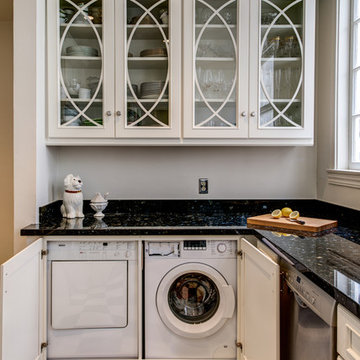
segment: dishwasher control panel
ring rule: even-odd
[[[134,241],[54,241],[52,242],[48,242],[48,260],[115,260],[136,260],[137,256],[137,243]]]
[[[333,321],[333,315],[335,308],[336,303],[334,299],[305,276],[295,269],[293,266],[281,264],[282,270],[284,272],[286,281],[290,289],[295,293],[297,300],[303,302],[305,306],[307,306],[331,326]]]

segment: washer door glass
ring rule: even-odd
[[[218,289],[214,282],[210,278],[203,274],[194,272],[185,274],[177,278],[170,287],[168,294],[168,303],[172,312],[177,318],[186,323],[193,324],[200,324],[210,319],[216,312],[219,306],[220,298],[220,294]]]

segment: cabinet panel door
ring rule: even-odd
[[[248,136],[247,104],[248,100],[248,11],[249,2],[245,1],[229,0],[193,0],[184,2],[184,47],[184,88],[183,92],[184,102],[184,138],[239,138]]]
[[[44,280],[43,275],[43,268],[41,258],[41,251],[43,247],[43,240],[39,239],[9,260],[1,265],[1,307],[0,311],[1,321],[0,343],[1,347],[1,359],[6,360],[13,360],[17,359],[28,360],[40,359],[41,353],[40,347],[45,337],[43,324],[44,304],[42,301]]]
[[[360,320],[341,305],[338,305],[337,310],[338,319],[337,330],[337,352],[342,356],[344,360],[360,360]]]
[[[48,125],[49,137],[87,138],[108,137],[114,137],[114,0],[87,0],[82,2],[69,0],[47,0],[48,30]]]
[[[181,97],[181,0],[123,0],[115,2],[116,64],[116,105],[118,114],[116,118],[116,137],[137,138],[180,138]]]
[[[242,252],[242,258],[240,262],[240,290],[239,292],[240,300],[239,304],[240,308],[239,314],[240,328],[239,340],[242,345],[242,350],[240,353],[240,359],[257,360],[279,360],[280,355],[280,280],[279,265],[245,239],[241,239],[239,246]]]
[[[249,104],[250,118],[250,137],[257,138],[313,138],[314,100],[315,26],[315,2],[306,0],[257,0],[251,1],[250,16],[251,20],[250,37],[251,50],[250,57],[250,100]]]

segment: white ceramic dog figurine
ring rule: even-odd
[[[70,174],[65,177],[64,181],[64,185],[65,191],[64,189],[63,203],[61,206],[61,213],[64,218],[72,219],[75,218],[84,218],[83,209],[83,201],[82,186],[83,184],[80,177]]]

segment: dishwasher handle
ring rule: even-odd
[[[307,304],[304,302],[302,298],[298,293],[294,292],[294,297],[296,301],[299,306],[300,307],[304,309],[308,308]]]

